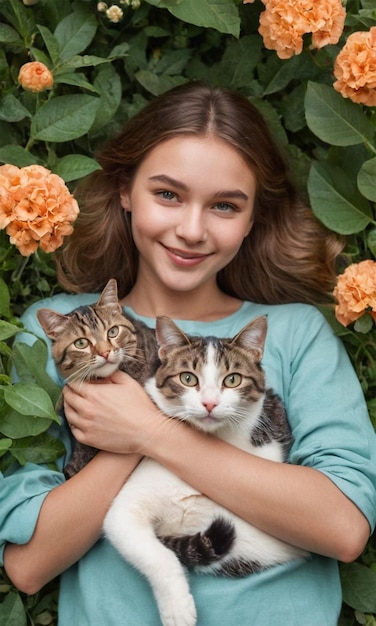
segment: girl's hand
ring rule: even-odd
[[[76,440],[81,443],[111,452],[122,453],[139,453],[144,454],[148,445],[161,427],[169,421],[157,408],[140,385],[127,374],[117,371],[111,377],[100,383],[81,383],[77,385],[67,385],[63,390],[65,413],[69,425]]]

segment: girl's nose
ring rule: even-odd
[[[200,207],[187,207],[181,214],[180,220],[176,227],[176,233],[178,237],[190,243],[196,243],[205,241],[207,236],[205,219],[205,215]]]

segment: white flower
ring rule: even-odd
[[[109,20],[113,23],[117,23],[121,20],[123,16],[123,12],[121,8],[120,7],[116,5],[111,5],[106,11],[106,15]]]
[[[107,3],[103,2],[98,2],[97,7],[98,12],[105,12],[108,8],[108,7]]]

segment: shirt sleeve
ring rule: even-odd
[[[52,471],[28,462],[24,467],[17,469],[9,475],[0,474],[0,565],[3,565],[3,552],[7,542],[19,544],[27,543],[32,536],[44,499],[53,488],[64,482],[64,475],[57,471]]]
[[[303,317],[291,330],[290,379],[287,394],[287,410],[294,437],[290,459],[292,463],[310,466],[319,470],[329,477],[347,497],[355,503],[368,519],[371,529],[375,528],[376,516],[376,435],[370,420],[361,387],[342,342],[335,336],[324,318],[314,309],[307,307]]]

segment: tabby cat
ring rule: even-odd
[[[118,304],[116,282],[111,280],[95,305],[80,307],[66,316],[41,309],[38,317],[47,334],[53,340],[52,352],[57,365],[63,375],[75,380],[110,375],[118,366],[139,380],[155,403],[167,416],[185,421],[196,427],[252,454],[279,462],[285,461],[292,439],[285,412],[279,397],[266,388],[261,362],[267,329],[266,317],[259,317],[244,328],[232,339],[207,338],[187,336],[166,316],[157,317],[156,334],[140,322],[125,317]],[[144,458],[114,500],[104,520],[104,533],[123,557],[145,575],[151,585],[157,602],[163,626],[195,626],[196,611],[183,566],[199,571],[231,576],[243,576],[291,559],[305,557],[306,553],[275,538],[252,526],[198,492],[152,459]],[[83,465],[81,455],[72,473]]]
[[[110,279],[96,304],[81,306],[65,315],[46,308],[39,309],[36,315],[47,336],[52,340],[51,352],[57,367],[66,382],[77,382],[110,376],[117,369],[123,370],[142,384],[155,370],[158,358],[154,331],[141,322],[129,316],[125,316],[118,302],[117,284],[115,279]],[[64,469],[65,477],[70,478],[85,466],[99,450],[76,442],[74,452],[70,461]]]

